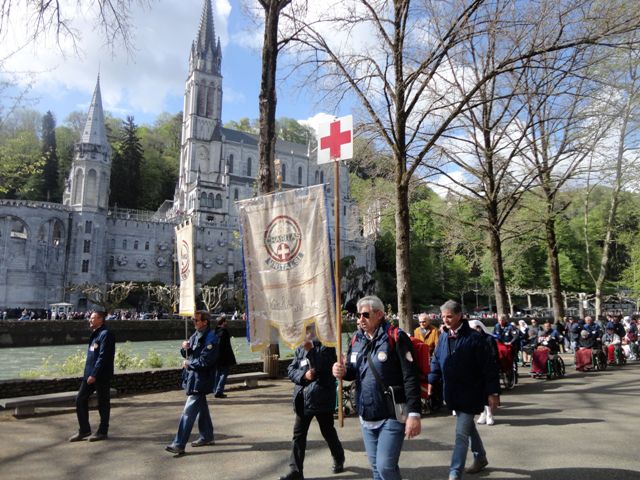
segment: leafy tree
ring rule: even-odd
[[[143,160],[143,149],[138,134],[138,128],[132,116],[128,116],[122,123],[120,134],[120,140],[113,152],[111,179],[110,185],[111,189],[110,204],[125,208],[140,209],[142,183],[141,182],[141,167]]]
[[[37,181],[41,175],[44,162],[41,156],[39,141],[34,132],[26,130],[18,133],[0,144],[0,194],[5,198],[37,198]]]
[[[41,196],[43,200],[54,202],[60,202],[61,198],[59,187],[59,166],[57,152],[56,135],[55,131],[56,125],[55,118],[50,110],[43,116],[42,125],[42,154],[44,161],[42,189]]]
[[[224,127],[228,128],[248,133],[254,134],[258,134],[259,131],[256,120],[251,120],[247,117],[242,117],[239,121],[231,120],[225,123]]]

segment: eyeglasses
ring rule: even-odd
[[[358,313],[359,317],[363,317],[367,319],[369,319],[371,314],[371,312],[362,312]]]

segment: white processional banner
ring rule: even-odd
[[[242,232],[246,308],[248,324],[248,335],[252,351],[264,349],[271,341],[271,327],[278,329],[281,339],[293,349],[304,341],[306,326],[315,323],[317,337],[326,345],[335,346],[336,340],[334,286],[327,214],[324,186],[318,185],[259,197],[237,202]]]
[[[187,222],[176,227],[176,253],[178,261],[178,271],[180,279],[179,316],[194,316],[195,312],[195,277],[194,272],[195,264],[193,238],[193,224],[188,220]]]

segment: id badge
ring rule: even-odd
[[[308,360],[306,359],[302,359],[300,363],[300,366],[303,367],[308,365]]]
[[[350,359],[350,363],[355,364],[357,362],[357,358],[358,352],[352,352],[351,355]]]

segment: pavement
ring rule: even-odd
[[[9,412],[0,412],[0,480],[39,479],[140,479],[169,480],[196,479],[277,479],[287,471],[293,420],[291,400],[292,385],[287,379],[262,382],[261,387],[250,389],[231,387],[225,400],[209,397],[215,428],[216,445],[194,449],[187,445],[187,455],[175,457],[163,449],[174,436],[185,398],[181,391],[126,396],[113,399],[109,441],[68,443],[66,439],[78,429],[73,408],[50,409],[28,419],[14,419]],[[491,462],[486,470],[476,475],[466,475],[465,479],[598,480],[640,480],[639,439],[640,361],[620,368],[611,367],[604,372],[575,372],[569,356],[565,356],[568,374],[564,379],[551,381],[522,378],[514,390],[504,393],[494,426],[478,426]],[[453,441],[455,419],[444,409],[436,414],[423,417],[421,436],[405,442],[400,462],[402,478],[412,480],[446,480]],[[320,480],[351,480],[371,478],[357,417],[346,417],[344,426],[338,432],[346,451],[345,473],[331,475],[331,457],[315,422],[310,428],[305,466],[305,478]],[[97,423],[97,411],[91,411],[91,421]]]

